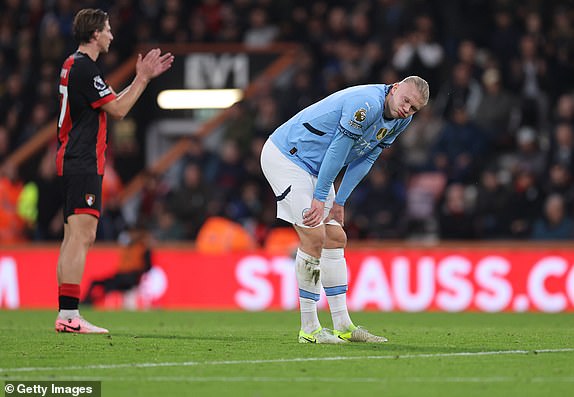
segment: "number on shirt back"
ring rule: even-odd
[[[67,86],[61,85],[59,85],[59,93],[62,94],[62,97],[60,109],[60,113],[58,123],[58,127],[61,128],[63,123],[64,118],[66,113],[67,107],[68,91]]]

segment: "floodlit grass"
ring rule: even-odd
[[[573,314],[389,313],[356,313],[352,315],[356,323],[390,339],[387,344],[302,345],[297,343],[299,314],[295,312],[95,312],[83,311],[84,316],[95,324],[109,328],[112,335],[86,335],[58,334],[52,331],[56,313],[44,311],[0,311],[0,380],[102,380],[102,396],[314,396],[553,396],[570,396],[574,387],[574,318]],[[321,312],[323,326],[331,327],[328,313]]]

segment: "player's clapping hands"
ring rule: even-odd
[[[148,80],[155,78],[170,68],[174,60],[174,56],[169,52],[162,55],[160,48],[150,50],[142,59],[142,55],[138,53],[138,57],[136,65],[136,74]]]

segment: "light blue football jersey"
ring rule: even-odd
[[[302,110],[275,130],[270,138],[283,154],[308,172],[319,177],[317,189],[324,193],[315,196],[322,200],[337,174],[344,166],[363,161],[368,155],[370,163],[361,178],[367,173],[376,158],[384,148],[389,147],[412,120],[412,116],[405,119],[384,119],[383,114],[385,99],[392,86],[381,84],[374,84],[350,87],[334,93]],[[350,150],[339,150],[335,143],[341,134],[353,140]],[[338,169],[329,172],[330,177],[325,180],[320,175],[321,168],[330,164],[334,159]],[[347,197],[341,197],[337,202],[344,203]],[[354,181],[352,188],[360,181]],[[344,160],[336,156],[345,156]],[[345,196],[351,193],[347,191]],[[328,150],[330,154],[326,157]]]

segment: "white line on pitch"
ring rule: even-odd
[[[451,357],[486,356],[493,355],[518,355],[548,353],[553,353],[574,352],[574,348],[564,348],[562,349],[513,350],[473,352],[443,353],[429,354],[382,355],[380,356],[346,356],[324,357],[315,357],[279,359],[244,360],[212,361],[164,362],[133,363],[115,364],[99,364],[80,366],[36,367],[28,367],[0,368],[0,372],[26,372],[49,371],[75,370],[96,369],[141,368],[170,367],[179,367],[203,365],[236,365],[259,364],[300,362],[338,361],[359,360],[402,359],[430,358]]]

